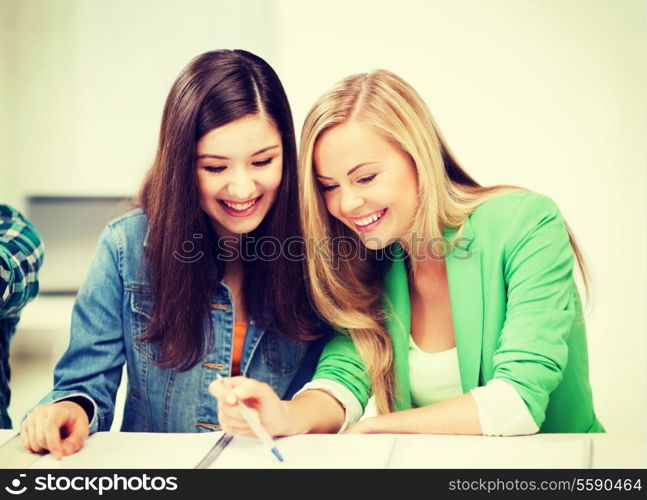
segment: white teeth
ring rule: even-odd
[[[365,226],[370,224],[378,220],[383,214],[383,212],[358,220],[355,221],[355,224],[359,226]]]
[[[234,210],[241,211],[247,210],[249,208],[256,203],[257,199],[252,201],[241,204],[237,203],[233,203],[226,201],[223,200],[223,203],[230,208]]]

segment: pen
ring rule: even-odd
[[[273,455],[277,458],[278,461],[282,462],[284,461],[283,457],[276,446],[273,440],[265,430],[258,419],[240,399],[237,404],[243,416],[248,424],[252,429],[262,444],[268,447]],[[225,378],[218,374],[216,378],[220,379]]]

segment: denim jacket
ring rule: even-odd
[[[109,430],[113,419],[116,392],[119,386],[124,362],[127,368],[128,385],[121,431],[170,432],[200,432],[219,429],[216,400],[208,393],[208,386],[218,373],[224,376],[230,376],[234,319],[232,294],[223,281],[216,285],[211,306],[214,341],[213,346],[201,362],[188,371],[180,372],[155,365],[159,354],[155,346],[141,340],[144,328],[150,318],[153,300],[151,285],[144,266],[143,251],[146,244],[147,217],[141,209],[136,209],[108,224],[101,236],[88,277],[77,295],[72,315],[70,345],[55,368],[53,390],[39,404],[80,396],[88,398],[94,409],[89,432]],[[281,398],[289,398],[304,384],[310,380],[329,332],[325,332],[321,339],[305,344],[288,341],[276,333],[259,328],[249,320],[241,360],[241,372],[245,375],[268,383]]]

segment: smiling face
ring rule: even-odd
[[[317,179],[321,186],[328,211],[356,233],[368,248],[375,249],[382,248],[405,235],[411,225],[416,212],[417,198],[417,180],[415,168],[409,158],[368,126],[354,120],[349,120],[324,132],[316,142],[313,152]]]
[[[221,237],[251,232],[259,226],[274,202],[282,178],[282,143],[280,135],[271,121],[261,115],[250,115],[209,131],[201,137],[196,146],[196,165],[201,207],[211,218],[217,235]]]

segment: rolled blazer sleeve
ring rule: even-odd
[[[504,270],[507,287],[507,313],[498,348],[494,355],[494,378],[503,379],[514,387],[527,406],[538,427],[542,425],[551,393],[561,383],[569,355],[567,344],[569,334],[576,319],[575,296],[577,292],[573,278],[574,252],[570,244],[566,227],[558,208],[549,198],[542,196],[529,196],[522,200],[507,232],[504,255]]]
[[[371,392],[370,380],[360,356],[349,335],[338,332],[325,347],[320,358],[313,380],[324,379],[335,381],[348,389],[358,400],[363,410],[366,406]]]

